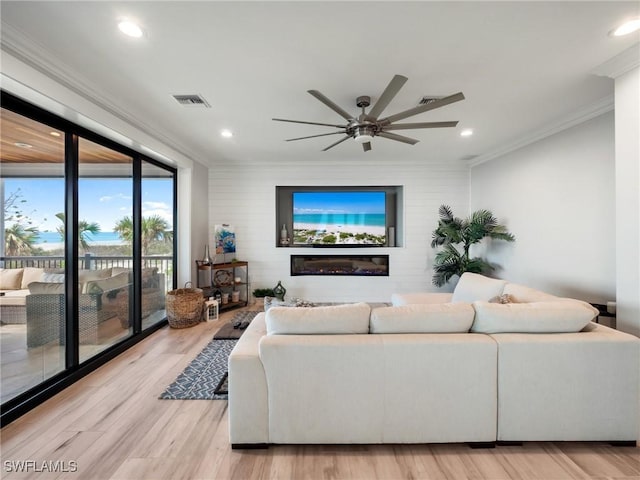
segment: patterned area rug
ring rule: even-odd
[[[212,340],[198,355],[166,390],[160,395],[160,399],[182,400],[189,399],[215,400],[229,398],[226,393],[216,393],[216,389],[221,383],[227,372],[228,357],[238,340]]]
[[[240,336],[246,330],[233,329],[232,325],[238,321],[250,321],[260,312],[256,311],[243,311],[236,313],[230,323],[221,328],[214,337],[166,390],[161,394],[160,399],[167,399],[182,400],[189,399],[222,400],[228,398],[227,391],[227,379],[228,357]],[[219,339],[217,334],[225,329],[232,330],[232,334],[237,336],[230,338]]]

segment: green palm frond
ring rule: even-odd
[[[439,209],[439,218],[438,227],[433,231],[431,244],[432,248],[443,247],[436,255],[434,261],[434,274],[432,282],[437,286],[442,286],[456,275],[461,276],[464,272],[485,273],[495,269],[492,265],[478,257],[470,259],[469,254],[469,249],[471,245],[478,243],[483,239],[487,237],[494,239],[509,241],[515,241],[515,236],[507,231],[506,227],[499,224],[496,218],[489,210],[483,209],[474,212],[467,218],[463,220],[454,216],[449,206],[441,205]],[[461,251],[454,246],[461,245]]]

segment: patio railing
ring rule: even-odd
[[[64,268],[64,256],[6,256],[0,258],[0,267],[9,269],[29,267],[43,268],[49,270],[58,270]],[[133,268],[134,264],[134,259],[130,256],[98,256],[91,254],[86,254],[79,258],[79,268],[86,270],[94,270],[114,267]],[[160,256],[150,255],[142,257],[143,268],[157,268],[159,273],[165,274],[166,290],[172,290],[173,262],[173,256]]]

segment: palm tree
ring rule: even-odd
[[[89,250],[88,234],[95,234],[100,232],[100,226],[94,222],[90,223],[84,220],[80,220],[78,223],[78,238],[81,248],[85,251]],[[64,242],[65,238],[65,214],[61,212],[54,215],[62,221],[62,226],[57,227],[57,231],[60,235]]]
[[[34,244],[39,233],[35,227],[24,227],[21,223],[16,223],[5,229],[5,251],[7,256],[31,255],[34,251]]]
[[[161,241],[168,243],[173,242],[173,233],[165,219],[158,215],[151,216],[142,218],[141,231],[141,248],[143,257],[148,255],[149,248],[152,243],[156,241]],[[122,239],[129,243],[133,243],[133,223],[131,217],[126,216],[117,222],[114,231],[118,233]]]
[[[470,246],[479,243],[484,237],[508,241],[515,241],[515,236],[508,232],[505,226],[498,224],[497,220],[489,210],[478,210],[466,219],[461,219],[454,216],[449,206],[443,204],[439,209],[439,221],[437,229],[433,231],[431,246],[435,248],[439,246],[445,247],[435,255],[434,272],[432,283],[436,286],[441,287],[455,275],[461,276],[465,272],[482,273],[495,269],[492,265],[480,257],[469,258],[469,252]],[[455,245],[463,243],[462,253]]]

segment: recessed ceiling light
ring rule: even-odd
[[[34,147],[30,144],[21,142],[15,142],[14,145],[21,148],[24,148],[29,149]]]
[[[141,27],[133,21],[127,20],[123,20],[118,23],[118,27],[121,32],[128,36],[135,38],[139,38],[143,36],[143,31]]]
[[[233,136],[233,134],[230,130],[226,129],[225,129],[220,132],[220,133],[222,137],[229,138]]]
[[[59,137],[62,135],[59,132],[53,131],[49,133],[51,134],[50,135],[55,137]]]
[[[610,36],[615,36],[615,37],[627,35],[636,31],[640,30],[640,18],[636,18],[631,20],[627,21],[616,28],[609,33]]]
[[[473,130],[471,129],[465,129],[460,132],[460,136],[467,137],[473,135]]]

